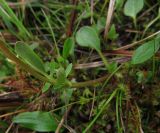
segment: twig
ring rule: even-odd
[[[106,22],[105,30],[104,34],[104,38],[107,39],[108,32],[110,27],[110,25],[112,18],[114,10],[115,0],[110,0],[108,12]]]
[[[5,132],[5,133],[9,133],[9,132],[11,129],[14,123],[12,122],[8,128]]]
[[[27,111],[23,109],[21,110],[20,110],[13,112],[1,115],[0,114],[0,118],[1,118],[13,115],[19,113],[21,113]]]
[[[143,39],[130,44],[124,46],[116,49],[117,50],[125,50],[135,46],[142,43],[143,42],[159,34],[160,32],[160,31],[158,31],[153,34]]]
[[[138,20],[139,20],[151,11],[153,11],[155,7],[159,5],[159,3],[158,3],[154,5],[150,8],[142,13],[137,19]]]
[[[61,128],[62,127],[65,120],[67,116],[70,111],[72,106],[71,105],[67,111],[66,111],[61,120],[55,132],[55,133],[59,133]]]
[[[87,69],[99,67],[104,66],[104,63],[101,61],[97,61],[93,62],[80,64],[76,64],[74,65],[74,69]],[[114,58],[110,60],[109,59],[109,64],[114,62],[119,63],[123,63],[128,61],[132,58],[130,57],[121,57],[119,58]]]
[[[67,32],[66,33],[67,37],[71,36],[73,31],[74,21],[75,23],[77,13],[75,8],[74,8],[71,13],[70,18],[69,24],[67,28]],[[72,0],[72,4],[76,7],[78,3],[78,0]]]

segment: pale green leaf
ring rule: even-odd
[[[63,52],[63,58],[66,58],[64,59],[68,58],[68,56],[73,54],[74,46],[74,41],[72,37],[68,38],[67,38],[64,43]]]
[[[47,82],[48,83],[45,83],[42,89],[42,93],[43,93],[49,90],[49,89],[51,85],[51,84]]]
[[[48,112],[44,112],[36,111],[34,112],[28,112],[22,113],[13,118],[13,122],[19,124],[23,127],[37,131],[42,132],[46,132],[55,131],[57,127],[57,125],[56,121],[52,115]]]
[[[39,43],[37,42],[33,42],[29,47],[33,50],[39,47]]]
[[[124,7],[124,14],[127,16],[129,16],[133,18],[134,19],[136,19],[137,14],[141,11],[144,5],[144,0],[127,0]]]
[[[44,66],[42,61],[39,57],[28,45],[20,43],[17,43],[15,47],[15,50],[19,57],[21,58],[27,63],[38,71],[44,73],[45,71]]]
[[[68,77],[68,76],[72,70],[72,66],[73,66],[71,62],[67,67],[65,71],[66,77]]]
[[[110,29],[108,33],[108,37],[110,40],[114,40],[117,39],[118,35],[116,32],[115,25],[113,24]]]
[[[151,58],[158,50],[160,46],[159,41],[160,43],[159,38],[152,40],[148,42],[137,48],[133,55],[132,60],[132,64],[139,64],[144,62]]]
[[[45,71],[50,73],[50,76],[54,76],[52,75],[56,73],[56,69],[60,68],[59,67],[59,64],[53,61],[49,61],[51,62],[45,62],[44,67],[45,65]]]
[[[76,34],[76,39],[77,43],[81,46],[92,48],[97,50],[98,52],[100,49],[100,40],[97,33],[93,28],[88,26],[83,26],[85,27],[80,28],[78,32]]]

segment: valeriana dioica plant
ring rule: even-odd
[[[19,43],[16,45],[15,50],[17,54],[17,55],[13,52],[10,49],[5,42],[0,39],[0,49],[4,54],[7,57],[11,60],[17,65],[21,67],[23,69],[28,72],[32,75],[38,79],[42,80],[41,81],[50,83],[54,85],[58,82],[57,79],[54,78],[49,75],[45,72],[44,73],[43,67],[43,63],[39,57],[34,52],[29,46],[23,43],[19,44]],[[106,76],[93,80],[91,80],[83,82],[72,82],[67,80],[66,79],[64,84],[63,82],[63,87],[67,87],[78,88],[95,85],[95,84],[99,84],[99,82],[101,82],[105,80],[108,76]],[[68,70],[64,70],[66,71],[67,78],[68,74]],[[99,50],[98,52],[101,54]],[[101,56],[103,56],[102,54]]]

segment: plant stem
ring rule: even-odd
[[[135,17],[133,20],[133,21],[135,29],[137,29],[137,21]]]
[[[99,84],[104,81],[108,78],[108,75],[104,75],[106,76],[93,80],[91,80],[83,82],[71,83],[71,87],[74,88],[79,88],[89,86],[93,86]]]
[[[142,35],[142,38],[145,36],[146,32],[149,28],[150,26],[154,24],[158,19],[159,21],[160,15],[158,13],[158,16],[151,21],[146,27]]]
[[[118,91],[116,97],[116,119],[118,132],[121,133],[120,128],[120,120],[119,117],[120,119],[119,112],[119,106],[120,98],[119,100],[120,92],[121,91]]]
[[[102,52],[99,50],[97,50],[98,53],[102,60],[105,65],[106,69],[109,70],[109,64]]]

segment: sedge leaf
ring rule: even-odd
[[[133,55],[132,60],[132,64],[139,64],[144,62],[151,58],[158,50],[160,46],[158,37],[157,39],[152,40],[148,42],[137,48]]]
[[[83,26],[85,27],[80,28],[78,32],[76,34],[76,39],[77,43],[81,46],[88,47],[95,49],[98,51],[100,51],[100,40],[97,33],[94,29],[94,28],[87,26]]]
[[[38,55],[27,45],[25,44],[17,43],[15,47],[15,50],[19,57],[21,58],[27,63],[40,72],[44,73],[45,71],[44,65],[42,61]]]
[[[13,118],[13,122],[19,124],[23,127],[37,131],[42,132],[46,132],[55,131],[57,127],[57,124],[54,118],[49,112],[44,112],[37,111],[33,112],[28,112],[22,113]]]
[[[144,0],[127,0],[124,7],[124,14],[127,16],[129,16],[133,18],[134,19],[136,19],[136,15],[141,11],[144,5]]]

